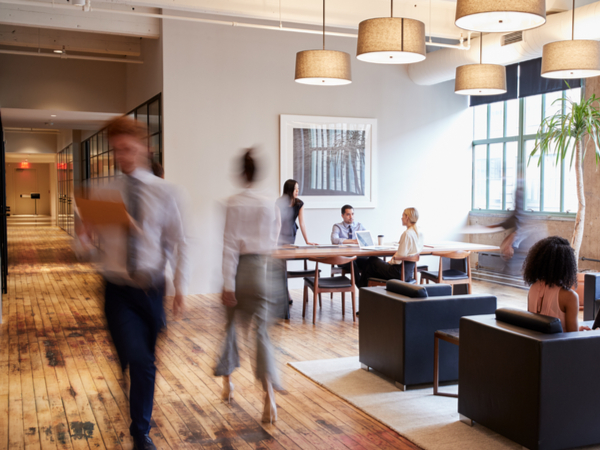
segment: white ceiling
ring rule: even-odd
[[[100,129],[105,122],[120,115],[121,114],[89,112],[60,111],[56,110],[38,110],[11,108],[2,108],[0,111],[3,127],[22,128],[51,129],[69,129],[96,130]],[[54,114],[57,117],[50,117]]]
[[[91,0],[92,12],[83,12],[80,7],[72,6],[72,2],[67,0],[0,0],[0,4],[5,3],[11,5],[20,4],[22,9],[34,5],[44,5],[49,8],[53,7],[53,14],[65,14],[90,19],[106,15],[134,20],[130,14],[163,10],[163,14],[191,16],[217,16],[221,20],[265,21],[278,23],[281,18],[284,26],[299,25],[321,26],[323,18],[323,2],[319,0],[124,0]],[[454,25],[456,0],[395,0],[394,5],[394,16],[418,19],[425,23],[427,35],[443,38],[458,39],[463,31]],[[375,17],[385,17],[390,15],[391,0],[326,0],[326,26],[356,30],[359,23],[363,20]],[[559,12],[571,9],[572,0],[546,0],[548,13]],[[577,0],[578,7],[595,0]],[[0,23],[10,23],[10,18],[3,20],[0,13]],[[56,28],[59,21],[53,21],[52,25]],[[9,16],[16,16],[13,10]],[[110,31],[119,34],[117,30]],[[83,31],[85,26],[78,29]]]

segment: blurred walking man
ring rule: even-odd
[[[121,117],[109,123],[107,128],[109,142],[115,153],[115,159],[122,173],[116,180],[94,194],[97,199],[105,199],[119,191],[124,202],[131,221],[128,227],[117,225],[99,226],[94,229],[101,241],[102,274],[105,279],[105,310],[108,326],[124,371],[129,364],[130,374],[130,408],[131,421],[130,431],[137,450],[151,450],[156,448],[149,435],[155,384],[155,347],[158,334],[163,324],[163,301],[165,282],[164,272],[167,259],[176,263],[173,268],[176,293],[173,303],[173,311],[176,316],[183,309],[187,278],[187,257],[181,207],[175,188],[164,180],[153,175],[148,166],[147,148],[143,140],[147,133],[143,125],[129,117]]]

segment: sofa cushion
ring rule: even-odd
[[[555,317],[509,308],[501,308],[496,310],[496,319],[500,321],[531,330],[548,334],[561,333],[563,332],[561,321]]]
[[[447,284],[431,284],[424,286],[427,291],[427,297],[452,296],[452,286]]]
[[[388,280],[386,284],[386,290],[411,298],[427,298],[428,294],[425,286],[419,285],[410,284],[399,280]]]

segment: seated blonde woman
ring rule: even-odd
[[[407,227],[400,238],[397,252],[394,255],[387,263],[377,257],[370,257],[362,274],[358,287],[367,287],[369,278],[377,278],[386,280],[393,279],[401,279],[402,261],[403,257],[416,255],[420,253],[423,247],[423,236],[418,230],[416,225],[419,218],[418,211],[412,207],[404,210],[402,217],[402,225]],[[415,262],[404,261],[405,280],[409,282],[414,279],[413,275]]]
[[[580,331],[578,323],[579,303],[578,294],[571,288],[576,285],[577,275],[577,264],[574,252],[567,240],[557,236],[553,236],[540,240],[531,247],[524,264],[524,280],[531,285],[528,295],[528,311],[559,318],[564,332]]]

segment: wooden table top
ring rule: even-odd
[[[272,256],[278,259],[303,259],[320,257],[341,256],[392,256],[396,253],[396,248],[388,250],[362,250],[357,246],[347,246],[349,245],[337,246],[332,245],[323,247],[315,246],[306,246],[291,248],[281,248],[275,251]],[[500,250],[499,246],[484,245],[464,242],[450,241],[440,241],[426,244],[420,254],[423,255],[428,255],[434,252],[444,252],[463,251],[480,252],[485,251],[496,252]]]

